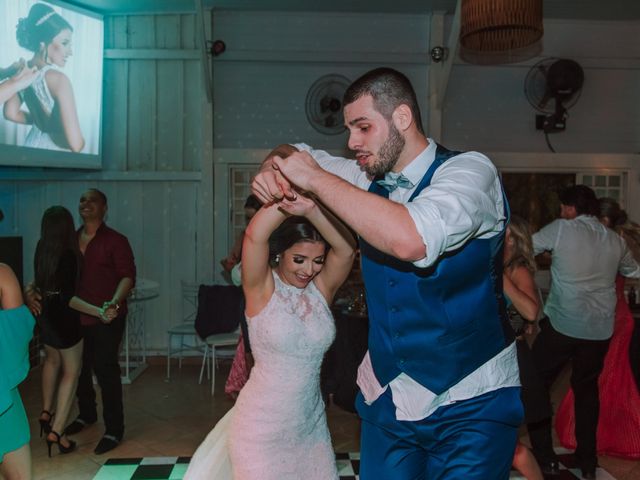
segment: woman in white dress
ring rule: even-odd
[[[24,146],[78,152],[82,151],[85,143],[79,123],[72,85],[68,77],[59,69],[66,65],[68,57],[72,55],[72,26],[47,4],[36,3],[31,8],[27,17],[20,19],[16,31],[16,38],[20,46],[34,53],[32,59],[28,61],[28,67],[37,69],[35,78],[29,87],[12,96],[4,105],[4,116],[7,120],[26,125],[33,125],[26,138]],[[22,109],[23,102],[28,107],[28,111]]]
[[[329,307],[335,293],[350,271],[354,257],[354,239],[350,232],[322,207],[299,193],[296,199],[265,206],[256,214],[246,230],[242,252],[242,282],[246,300],[246,313],[255,363],[248,381],[240,393],[234,408],[222,419],[195,453],[184,479],[287,480],[330,480],[338,477],[319,384],[319,373],[322,360],[335,335],[335,327]]]

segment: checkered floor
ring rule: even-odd
[[[182,479],[190,461],[190,457],[148,457],[144,458],[130,458],[110,459],[103,465],[93,480],[178,480]],[[358,451],[348,453],[336,453],[336,461],[341,480],[359,480],[359,471],[360,455]],[[572,454],[558,451],[563,469],[560,476],[554,477],[554,480],[568,480],[580,478],[580,470],[575,468],[575,462]],[[599,467],[597,473],[597,480],[616,480],[612,476]],[[525,479],[513,470],[509,479]]]

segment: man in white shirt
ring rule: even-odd
[[[565,188],[560,194],[561,209],[560,217],[533,235],[534,254],[550,251],[552,255],[550,292],[544,308],[547,318],[540,323],[541,330],[533,346],[534,361],[548,390],[567,362],[572,361],[571,384],[575,395],[576,437],[577,442],[576,457],[584,479],[594,479],[597,464],[596,437],[599,409],[598,380],[613,331],[616,301],[615,279],[618,272],[625,276],[640,277],[640,267],[634,260],[623,238],[597,220],[598,205],[595,193],[589,187],[579,185]],[[558,460],[552,449],[551,418],[528,426],[535,455],[543,471],[549,474],[558,473]]]
[[[362,265],[369,315],[369,350],[359,370],[357,408],[362,420],[360,477],[365,480],[431,478],[508,479],[522,410],[513,334],[508,324],[502,292],[502,244],[508,211],[496,169],[486,156],[476,152],[450,152],[425,136],[414,91],[408,79],[396,70],[381,68],[366,73],[350,86],[343,99],[345,123],[349,131],[349,148],[355,151],[356,161],[337,158],[304,145],[280,146],[266,159],[251,188],[265,202],[296,195],[296,189],[311,192],[355,230],[361,241]]]

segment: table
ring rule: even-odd
[[[145,324],[145,314],[144,307],[146,301],[156,298],[159,294],[159,283],[152,280],[137,277],[135,286],[132,290],[128,298],[128,313],[124,335],[123,349],[120,362],[124,372],[121,378],[123,384],[129,384],[143,372],[147,368],[146,359]]]

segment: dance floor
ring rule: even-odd
[[[165,480],[182,480],[191,457],[146,457],[144,458],[114,458],[107,460],[93,480],[140,480],[144,479]],[[359,452],[336,453],[336,460],[341,480],[355,480],[359,478]],[[572,455],[559,451],[562,467],[561,475],[554,477],[554,480],[580,479],[580,471],[575,468],[575,463]],[[597,480],[616,480],[602,468],[601,468],[597,469]],[[509,479],[525,479],[513,470]]]

